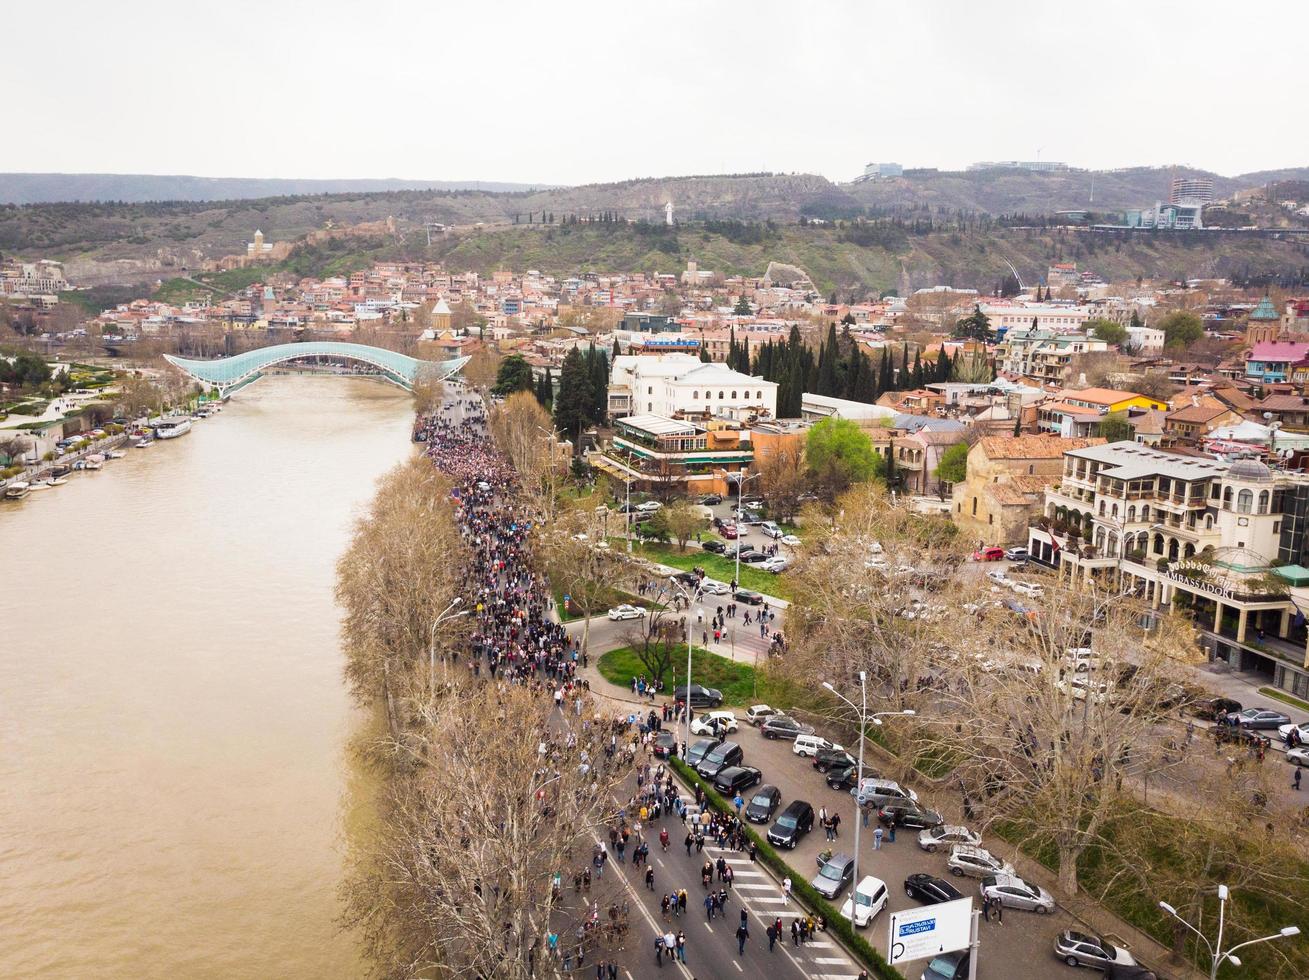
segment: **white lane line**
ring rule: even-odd
[[[812,940],[806,945],[816,948],[834,948],[835,944],[829,941],[816,941]]]
[[[817,957],[812,960],[817,964],[828,965],[833,964],[842,965],[846,963],[846,960],[842,957]]]
[[[752,901],[770,904],[785,905],[786,903],[786,898],[779,896],[752,896]]]
[[[733,883],[736,890],[757,890],[761,889],[773,891],[775,887],[771,883],[761,882],[757,883],[753,882],[742,882],[738,881]]]
[[[738,962],[734,960],[733,964],[738,971],[739,972],[743,972],[742,966]]]

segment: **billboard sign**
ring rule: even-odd
[[[907,909],[891,914],[888,963],[893,964],[931,957],[942,953],[967,948],[971,942],[972,898],[962,898],[954,901],[925,907]]]

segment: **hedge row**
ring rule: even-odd
[[[792,892],[814,912],[825,917],[829,931],[838,934],[845,945],[857,955],[870,969],[870,976],[885,980],[906,980],[903,974],[888,964],[878,951],[859,934],[852,922],[845,918],[809,884],[808,880],[793,869],[768,841],[748,824],[743,824],[746,835],[756,845],[759,859],[782,877],[790,877],[792,881]],[[675,755],[668,760],[674,770],[687,783],[703,790],[708,804],[718,812],[731,816],[735,815],[735,809],[718,794],[716,790]]]

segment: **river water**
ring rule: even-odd
[[[0,977],[350,977],[362,972],[352,936],[337,929],[338,890],[348,833],[366,822],[368,785],[351,762],[347,742],[368,720],[352,705],[343,686],[333,570],[354,518],[371,497],[377,477],[409,454],[410,404],[406,394],[377,382],[349,378],[273,377],[243,390],[217,415],[181,438],[152,446],[20,502],[0,504]]]

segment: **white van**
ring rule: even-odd
[[[815,756],[820,750],[828,749],[842,750],[843,746],[835,744],[824,738],[815,734],[801,735],[797,736],[793,748],[794,753],[803,757]]]

